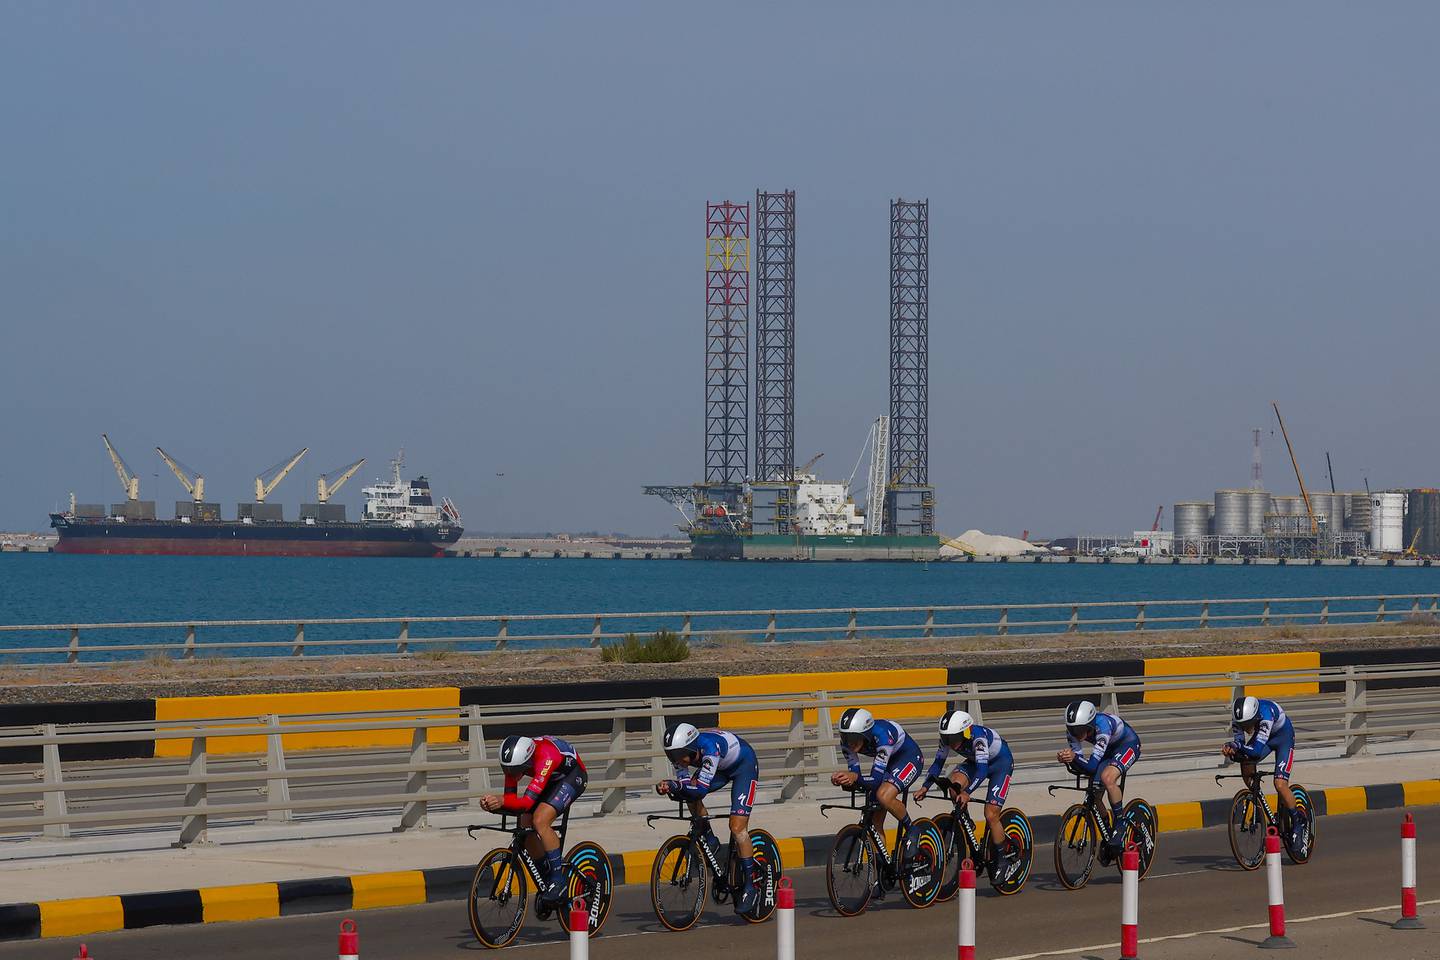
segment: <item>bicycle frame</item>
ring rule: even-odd
[[[1047,792],[1052,796],[1059,790],[1082,792],[1086,795],[1084,805],[1096,823],[1101,835],[1102,844],[1108,843],[1114,835],[1113,827],[1109,822],[1108,811],[1100,805],[1100,798],[1106,792],[1103,784],[1098,783],[1093,775],[1075,774],[1075,785],[1052,784],[1047,787]],[[1123,794],[1126,774],[1122,771],[1118,785]]]
[[[708,821],[728,820],[730,816],[713,814],[707,815],[694,814],[687,811],[686,801],[678,801],[679,811],[676,815],[665,814],[647,815],[646,820],[647,826],[654,828],[654,822],[658,820],[676,820],[687,821],[691,824],[688,835],[693,845],[703,851],[702,861],[706,866],[717,886],[724,889],[728,893],[735,893],[730,889],[728,869],[722,870],[714,851],[703,840],[705,832],[701,826]],[[733,836],[729,844],[729,861],[735,861],[737,857]]]
[[[873,822],[875,812],[881,808],[872,791],[867,791],[864,803],[858,807],[855,802],[856,796],[860,791],[853,789],[850,793],[850,801],[847,805],[835,804],[820,804],[821,815],[828,817],[828,810],[836,809],[853,811],[859,808],[861,817],[860,825],[879,854],[882,873],[899,860],[904,838],[898,831],[893,852],[888,850],[883,833],[878,831]],[[901,798],[908,795],[908,790]]]
[[[973,857],[978,857],[981,850],[981,843],[977,835],[974,821],[968,811],[968,803],[962,805],[958,798],[961,788],[948,778],[930,777],[927,781],[927,785],[939,787],[945,791],[946,797],[952,804],[952,811],[964,829],[963,835],[967,843],[967,853]],[[969,803],[979,803],[983,805],[986,801],[971,797]]]
[[[1257,798],[1266,818],[1266,826],[1278,826],[1276,812],[1272,809],[1264,792],[1260,787],[1261,779],[1268,776],[1273,778],[1273,771],[1268,772],[1256,770],[1253,775],[1254,779],[1253,783],[1243,774],[1215,774],[1215,783],[1220,784],[1225,779],[1241,779],[1253,797]]]
[[[529,836],[537,833],[532,826],[521,826],[519,820],[521,814],[501,812],[501,824],[481,824],[467,826],[467,834],[473,839],[475,830],[486,830],[510,833],[512,837],[510,849],[524,867],[536,889],[541,890],[543,886],[538,865],[530,854],[525,843]],[[558,817],[556,830],[560,843],[560,851],[564,851],[568,821],[568,810]],[[502,877],[498,872],[495,879],[497,890],[501,882]],[[562,864],[562,869],[569,872],[569,864]],[[516,818],[513,826],[508,823],[511,817]]]

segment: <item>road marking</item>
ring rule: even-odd
[[[1145,944],[1193,938],[1203,936],[1238,932],[1256,929],[1269,929],[1267,922],[1140,939]],[[1107,943],[1004,957],[997,960],[1036,960],[1040,958],[1062,956],[1097,950],[1114,950],[1122,945],[1118,942]],[[1361,914],[1400,910],[1399,904],[1375,907],[1300,918],[1286,918],[1288,923],[1292,924],[1348,917]],[[1440,904],[1440,898],[1416,904],[1418,906]]]

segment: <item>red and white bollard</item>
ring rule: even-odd
[[[88,953],[86,945],[82,943],[79,948],[79,952],[74,960],[93,960],[92,956]]]
[[[347,918],[341,922],[338,943],[338,960],[359,960],[358,934],[357,925],[352,919]]]
[[[781,876],[777,892],[776,922],[777,930],[777,960],[795,960],[794,926],[795,894],[792,880],[788,877]]]
[[[1392,929],[1424,929],[1424,924],[1418,919],[1416,884],[1416,827],[1412,814],[1406,812],[1401,827],[1401,843],[1402,863],[1401,918],[1392,925]]]
[[[974,960],[975,956],[976,925],[975,920],[976,877],[973,862],[966,858],[960,865],[958,903],[959,907],[958,948],[958,960]]]
[[[1138,960],[1138,895],[1140,860],[1138,848],[1132,839],[1127,845],[1121,857],[1122,898],[1121,960]]]
[[[585,907],[585,901],[581,898],[576,898],[572,903],[570,912],[569,921],[570,960],[588,960],[589,922],[588,912]]]
[[[1274,826],[1268,828],[1265,840],[1270,934],[1260,945],[1264,949],[1292,948],[1296,945],[1286,936],[1281,861],[1281,840]]]

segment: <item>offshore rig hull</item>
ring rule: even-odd
[[[939,537],[926,535],[814,535],[746,534],[731,532],[691,531],[691,558],[720,560],[903,561],[926,561],[939,559],[941,543]]]

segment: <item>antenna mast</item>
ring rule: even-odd
[[[1261,443],[1261,428],[1254,428],[1252,432],[1253,444],[1252,461],[1250,475],[1250,488],[1256,490],[1263,490]]]

